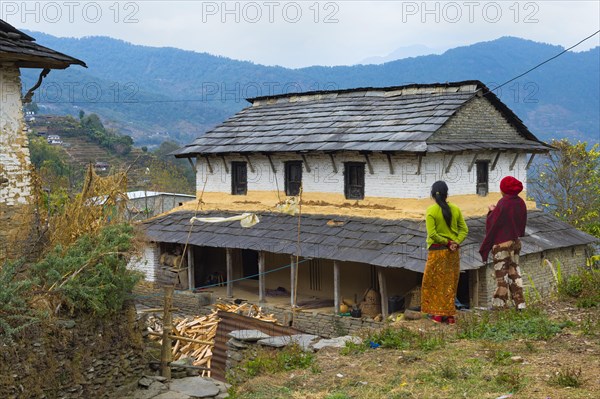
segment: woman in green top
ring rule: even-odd
[[[460,210],[456,205],[447,202],[448,187],[444,181],[437,181],[432,185],[431,196],[437,203],[427,208],[426,219],[428,256],[422,283],[421,302],[421,311],[430,315],[432,321],[439,323],[445,321],[451,325],[455,322],[454,316],[456,313],[455,302],[460,270],[459,246],[467,236],[468,229]]]

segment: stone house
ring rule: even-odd
[[[35,43],[35,39],[23,33],[0,19],[0,227],[0,263],[10,255],[12,250],[19,247],[15,241],[19,237],[27,236],[22,227],[30,225],[31,210],[28,206],[32,195],[29,152],[23,113],[23,103],[30,100],[34,92],[51,69],[64,69],[72,65],[86,66],[84,62]],[[38,83],[23,96],[20,75],[20,68],[42,68]]]
[[[481,262],[478,249],[484,235],[487,206],[500,198],[499,181],[509,174],[526,183],[527,171],[535,155],[547,153],[552,148],[537,139],[514,113],[478,80],[439,84],[416,84],[398,87],[352,89],[279,95],[249,99],[250,105],[174,154],[190,160],[197,172],[197,200],[142,224],[150,242],[141,261],[134,266],[145,272],[148,280],[160,279],[160,261],[162,254],[186,248],[187,283],[190,288],[205,286],[215,274],[223,276],[227,296],[234,297],[234,290],[250,288],[265,307],[274,302],[270,295],[282,291],[292,308],[303,303],[297,298],[317,300],[328,312],[338,312],[343,299],[359,297],[371,287],[379,293],[382,313],[385,317],[392,306],[391,297],[402,298],[419,287],[426,259],[424,211],[431,204],[430,187],[437,180],[446,180],[450,189],[450,200],[462,209],[471,233],[461,249],[460,301],[471,306],[489,306],[495,285],[492,266]],[[536,209],[533,201],[527,201],[529,220],[521,256],[526,281],[544,295],[552,287],[551,269],[542,266],[542,259],[560,260],[566,274],[585,264],[586,246],[596,239]],[[217,224],[189,223],[192,216],[229,216],[243,212],[257,212],[261,222],[248,229],[235,222]],[[291,198],[301,198],[300,213],[292,215],[277,210]]]

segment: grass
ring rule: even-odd
[[[583,385],[581,368],[576,369],[570,367],[566,367],[566,368],[559,370],[550,380],[551,383],[561,387],[570,388],[577,388]]]
[[[600,383],[591,371],[577,369],[567,366],[577,364],[594,364],[597,352],[577,349],[584,347],[592,349],[600,338],[595,332],[598,327],[600,309],[596,308],[578,310],[576,315],[552,307],[546,308],[537,307],[518,312],[509,310],[504,311],[462,314],[455,327],[434,325],[426,320],[389,325],[378,331],[365,331],[359,344],[349,343],[338,352],[328,350],[315,354],[310,364],[291,355],[287,364],[293,365],[292,372],[280,371],[286,367],[273,367],[255,362],[253,372],[258,374],[235,388],[235,399],[270,399],[274,398],[307,399],[399,399],[496,398],[511,393],[518,397],[566,397],[580,399],[596,397]],[[571,322],[560,320],[563,315],[578,321],[577,325]],[[566,304],[564,309],[572,309],[572,305]],[[567,334],[560,334],[565,329],[569,329]]]
[[[459,325],[459,332],[458,337],[462,339],[484,339],[494,341],[504,341],[518,339],[548,340],[557,334],[564,328],[573,325],[568,322],[557,322],[549,319],[545,313],[539,308],[529,308],[521,311],[511,310],[492,312],[487,312],[479,315],[475,314],[469,314]]]

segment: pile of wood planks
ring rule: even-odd
[[[221,303],[215,304],[215,308],[219,310],[232,313],[236,313],[244,316],[254,318],[263,321],[275,323],[277,320],[273,314],[266,314],[262,312],[262,308],[256,305],[252,304],[246,302],[238,305]]]
[[[173,329],[171,334],[173,361],[190,358],[193,366],[210,369],[216,332],[220,320],[217,314],[218,310],[239,314],[272,323],[277,321],[273,314],[264,314],[261,307],[248,303],[243,303],[239,305],[219,303],[215,305],[213,312],[208,315],[179,318],[173,319]],[[152,339],[158,340],[162,343],[163,324],[161,319],[151,315],[147,320],[147,328]],[[202,370],[200,375],[210,377],[212,373],[208,370]]]
[[[210,369],[212,357],[212,350],[219,320],[216,310],[210,314],[205,316],[178,318],[173,319],[173,329],[171,337],[173,341],[172,353],[174,362],[185,358],[190,358],[192,362],[192,366],[202,367]],[[148,318],[148,330],[152,333],[162,333],[162,323],[157,319]],[[210,377],[211,375],[210,370],[202,370],[200,375]]]

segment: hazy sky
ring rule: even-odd
[[[600,1],[352,1],[151,1],[20,1],[0,0],[0,18],[17,27],[44,32],[57,36],[79,37],[97,35],[110,36],[137,44],[174,47],[208,53],[268,65],[299,67],[314,65],[351,65],[375,56],[385,56],[401,48],[400,55],[416,55],[424,52],[424,46],[438,53],[446,49],[509,35],[568,47],[600,29]],[[600,36],[597,35],[574,50],[581,51],[600,45]]]

